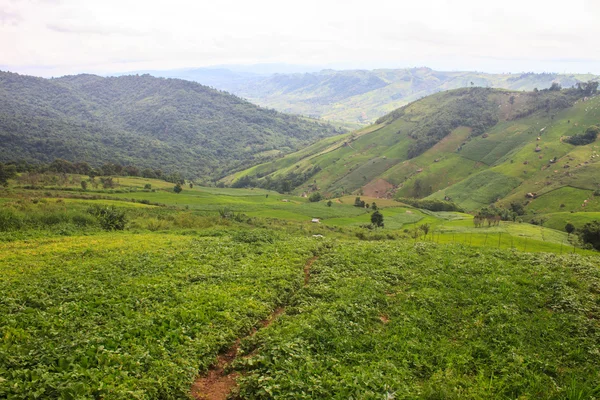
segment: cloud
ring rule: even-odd
[[[85,25],[60,22],[58,23],[52,23],[46,24],[46,28],[52,31],[60,33],[72,34],[95,35],[115,35],[138,36],[143,34],[141,32],[120,27],[103,26]]]
[[[21,22],[23,18],[22,17],[19,13],[0,9],[0,25],[9,25],[16,26]]]
[[[368,63],[372,67],[417,66],[427,65],[441,69],[480,70],[498,72],[540,70],[599,71],[600,49],[594,41],[600,36],[600,0],[571,0],[567,8],[550,6],[546,0],[507,0],[483,3],[479,0],[435,0],[411,2],[384,0],[368,3],[358,0],[347,0],[343,5],[333,0],[304,0],[292,3],[279,0],[228,0],[210,1],[184,0],[47,0],[1,0],[7,7],[0,7],[0,45],[3,63],[13,69],[52,66],[52,71],[77,72],[108,72],[139,69],[165,69],[227,64],[274,63],[359,66]]]

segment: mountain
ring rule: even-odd
[[[235,72],[224,66],[225,69],[200,69],[183,72],[172,71],[154,72],[152,74],[190,79],[237,95],[257,104],[284,112],[305,115],[317,118],[363,124],[372,123],[378,118],[394,110],[415,100],[440,91],[472,86],[502,88],[511,90],[526,91],[549,88],[555,81],[567,88],[599,77],[587,74],[524,73],[518,74],[491,74],[476,72],[452,72],[436,71],[429,68],[358,70],[323,70],[319,72],[263,74],[249,73],[242,70]]]
[[[86,161],[93,165],[109,162],[134,165],[138,167],[161,169],[166,172],[179,172],[189,177],[219,177],[228,172],[296,150],[321,138],[343,132],[329,125],[259,107],[232,95],[187,80],[155,78],[149,75],[112,77],[107,78],[91,75],[68,76],[55,79],[44,79],[7,72],[0,73],[0,161],[52,162],[56,157],[73,161]]]
[[[464,88],[434,94],[393,111],[362,130],[322,140],[300,151],[271,162],[262,164],[228,177],[222,182],[237,186],[260,186],[299,193],[317,191],[335,197],[347,194],[363,194],[376,197],[450,199],[467,210],[475,210],[500,200],[505,205],[513,201],[524,204],[533,212],[579,211],[583,203],[586,210],[600,210],[600,153],[598,142],[576,146],[566,142],[564,138],[584,133],[589,126],[600,125],[600,96],[595,96],[596,84],[590,84],[578,89],[519,92],[486,88]]]

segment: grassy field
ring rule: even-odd
[[[239,395],[243,398],[533,398],[588,398],[599,395],[593,383],[598,381],[598,291],[597,252],[574,247],[560,225],[577,217],[579,226],[597,213],[534,214],[547,217],[546,227],[504,221],[497,226],[476,228],[471,214],[420,210],[392,200],[361,196],[366,203],[376,202],[385,220],[385,227],[371,230],[360,226],[370,223],[371,210],[353,206],[356,195],[312,203],[304,198],[256,189],[234,189],[185,186],[182,193],[174,194],[171,183],[138,178],[120,178],[118,188],[82,191],[78,186],[26,189],[14,185],[0,193],[0,398],[115,399],[190,398],[194,379],[207,373],[217,358],[242,338],[239,352],[223,374],[237,370]],[[124,218],[123,230],[107,231],[97,210],[108,210]],[[263,321],[282,313],[268,328]]]
[[[314,264],[311,285],[294,296],[291,309],[276,323],[245,343],[245,353],[252,356],[238,360],[237,368],[245,373],[239,389],[242,398],[312,399],[317,398],[346,399],[417,398],[438,399],[529,398],[544,399],[557,398],[574,399],[593,398],[599,394],[600,360],[597,331],[599,271],[595,260],[569,256],[532,255],[505,251],[471,249],[463,246],[440,246],[436,244],[361,243],[350,246],[337,245]]]
[[[0,398],[85,398],[130,399],[184,398],[188,396],[191,382],[198,372],[209,367],[218,352],[239,336],[248,331],[298,289],[302,281],[302,268],[313,244],[303,239],[282,239],[271,243],[260,241],[253,243],[251,235],[220,238],[199,237],[195,235],[110,233],[89,237],[79,237],[9,243],[0,247],[0,291],[3,295],[0,305]],[[254,235],[259,239],[268,232]]]

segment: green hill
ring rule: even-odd
[[[301,151],[272,162],[262,164],[226,178],[223,182],[238,186],[260,186],[278,190],[292,189],[297,194],[318,190],[323,194],[336,197],[346,194],[362,194],[375,197],[409,197],[439,199],[449,198],[467,210],[475,210],[500,200],[497,204],[522,203],[531,214],[577,211],[600,211],[600,197],[592,195],[600,186],[600,157],[596,143],[578,146],[566,143],[563,138],[584,132],[588,126],[600,124],[600,97],[589,96],[585,89],[551,90],[520,92],[483,88],[468,88],[439,93],[414,102],[379,119],[377,123],[358,131],[323,140]],[[536,198],[528,198],[527,193],[534,193]]]
[[[230,171],[298,149],[316,140],[342,131],[328,125],[258,107],[234,96],[189,81],[157,78],[148,75],[105,78],[91,75],[68,76],[56,79],[45,79],[5,72],[0,72],[0,161],[52,162],[56,157],[74,161],[86,161],[93,165],[109,162],[173,172],[178,171],[189,177],[219,177]]]
[[[522,91],[548,88],[556,81],[566,88],[598,77],[593,75],[544,73],[494,74],[464,71],[436,71],[429,68],[413,68],[409,69],[345,70],[325,70],[313,73],[275,74],[267,76],[239,76],[235,79],[218,79],[213,76],[201,76],[199,82],[217,87],[248,99],[254,103],[281,111],[332,120],[366,124],[374,122],[378,118],[398,108],[423,97],[442,91],[473,86],[499,88]]]

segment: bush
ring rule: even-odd
[[[23,222],[22,218],[9,209],[0,209],[0,231],[5,231],[18,230],[23,226]]]
[[[586,129],[585,133],[581,134],[577,134],[567,138],[564,141],[570,144],[575,145],[586,145],[592,143],[596,140],[599,133],[600,133],[600,127],[593,125]]]
[[[323,197],[322,196],[319,192],[315,192],[311,194],[308,199],[309,199],[310,202],[317,202],[321,201]]]
[[[600,221],[597,220],[586,224],[578,231],[578,233],[583,243],[592,245],[595,250],[600,250]]]
[[[88,208],[88,213],[95,216],[98,220],[100,224],[103,229],[108,231],[115,230],[122,230],[125,228],[126,220],[125,211],[120,210],[113,206],[108,207],[104,207],[97,205]]]

